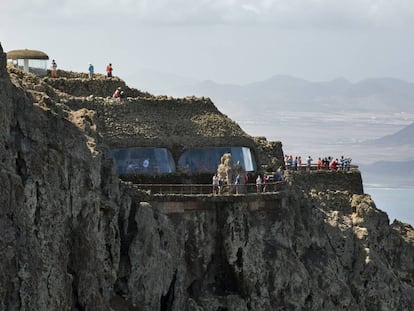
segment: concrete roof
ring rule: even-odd
[[[7,52],[7,58],[10,59],[35,59],[46,60],[50,59],[48,55],[41,51],[35,50],[23,49],[21,50],[14,50]]]

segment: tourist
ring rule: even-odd
[[[260,193],[261,192],[262,180],[260,175],[258,175],[256,179],[256,183],[257,193]]]
[[[239,194],[239,190],[241,181],[240,179],[240,175],[238,174],[236,177],[235,182],[236,194]]]
[[[351,166],[351,163],[352,159],[348,157],[349,158],[345,158],[344,169],[345,171],[349,171]]]
[[[213,178],[212,179],[213,192],[214,196],[215,194],[219,194],[219,179],[217,175],[218,174],[214,174]]]
[[[296,156],[293,160],[292,167],[293,165],[293,170],[297,170],[298,164],[298,157]]]
[[[57,78],[57,65],[54,59],[52,60],[51,69],[51,77],[53,78]]]
[[[115,91],[112,97],[115,98],[125,98],[125,94],[121,87],[118,87]]]
[[[293,161],[293,156],[291,155],[289,155],[287,159],[287,168],[288,170],[291,169]]]
[[[346,170],[345,169],[345,160],[343,155],[342,155],[339,161],[339,164],[342,171]]]
[[[223,191],[224,184],[224,180],[220,177],[219,178],[219,184],[218,191],[220,195]]]
[[[302,161],[301,156],[298,156],[298,167],[300,171],[302,167]]]
[[[263,176],[262,185],[263,183],[263,192],[266,192],[267,191],[267,187],[268,177],[265,173]]]
[[[317,161],[317,168],[319,171],[322,167],[323,166],[321,158],[319,157]]]
[[[110,62],[106,68],[107,78],[112,78],[112,72],[113,70],[112,65]]]
[[[307,161],[306,159],[307,165],[307,171],[310,171],[312,162],[314,160],[310,157],[312,156],[308,156]]]
[[[244,183],[247,184],[249,179],[249,177],[247,173],[244,175]]]
[[[89,65],[88,69],[89,73],[89,78],[92,79],[93,79],[94,71],[94,67],[90,62]]]
[[[337,169],[338,160],[336,159],[332,159],[331,163],[330,164],[330,170],[336,171]]]
[[[113,96],[111,97],[116,98],[120,98],[121,96],[122,88],[120,87],[118,87],[113,94]]]
[[[275,179],[276,182],[279,182],[283,180],[283,172],[282,167],[279,167],[276,172]]]
[[[324,157],[322,160],[322,168],[325,169],[329,166],[329,162],[327,158],[328,157]]]

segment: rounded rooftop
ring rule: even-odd
[[[7,58],[10,59],[16,60],[17,59],[29,59],[48,60],[49,56],[45,53],[41,51],[35,50],[23,49],[21,50],[14,50],[7,52]]]

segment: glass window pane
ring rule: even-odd
[[[123,149],[114,149],[109,152],[116,162],[119,174],[135,174],[158,173],[170,173],[175,172],[175,164],[170,152],[165,148],[127,148]]]
[[[213,147],[209,148],[201,148],[188,150],[182,154],[178,162],[178,167],[181,172],[208,172],[212,173],[216,172],[217,168],[220,163],[221,157],[226,153],[231,153],[234,165],[239,161],[243,168],[247,171],[254,171],[256,167],[255,162],[251,153],[250,148],[244,147]]]

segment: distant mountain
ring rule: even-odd
[[[167,87],[164,91],[175,96],[182,96],[193,95],[210,97],[221,106],[230,105],[241,105],[248,115],[258,109],[272,111],[294,111],[298,110],[303,111],[344,111],[357,112],[361,111],[390,112],[414,112],[414,83],[391,78],[385,78],[367,79],[356,83],[352,83],[342,78],[324,82],[313,82],[285,75],[276,75],[268,79],[243,85],[227,84],[220,84],[213,81],[205,81],[191,84]]]
[[[367,142],[367,144],[371,145],[386,146],[398,146],[405,145],[414,146],[414,122],[406,127],[395,133],[394,134],[385,136],[378,139]]]

